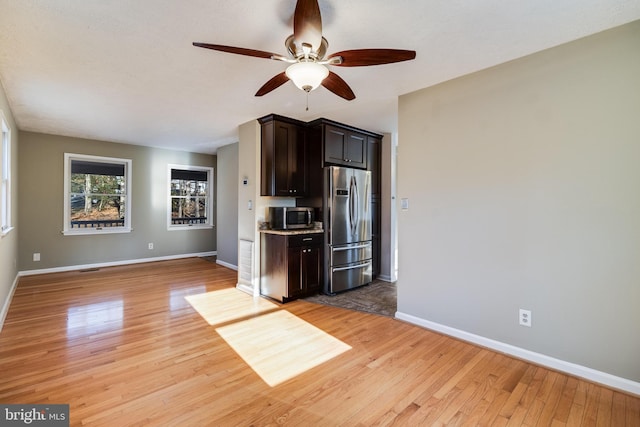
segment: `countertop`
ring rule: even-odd
[[[283,230],[261,229],[259,231],[262,233],[282,235],[292,235],[309,234],[322,233],[325,231],[321,228],[311,228],[309,229]]]

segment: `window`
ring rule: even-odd
[[[64,224],[63,231],[65,235],[131,232],[131,202],[131,160],[65,153],[64,212]]]
[[[213,199],[212,195],[213,183],[213,168],[191,166],[169,165],[169,202],[168,229],[209,228],[213,226]]]
[[[0,228],[0,235],[4,236],[12,229],[11,222],[11,138],[10,129],[2,111],[0,111],[1,142],[0,161]]]

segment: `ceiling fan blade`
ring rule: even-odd
[[[327,89],[337,95],[349,101],[355,99],[356,97],[352,90],[346,82],[340,77],[336,74],[330,71],[328,76],[322,81],[322,85]]]
[[[270,92],[279,87],[289,80],[284,71],[274,77],[268,81],[256,92],[255,96],[262,96]]]
[[[314,52],[320,48],[322,40],[322,21],[319,6],[317,0],[298,0],[296,6],[294,14],[294,38],[298,46],[302,46],[303,43],[311,45]]]
[[[243,48],[223,45],[194,42],[193,43],[194,46],[199,47],[230,53],[254,57],[270,59],[280,59],[281,55],[264,51]]]
[[[400,62],[415,59],[417,52],[410,50],[386,49],[357,49],[338,52],[331,55],[328,60],[338,57],[342,57],[342,62],[332,63],[332,65],[349,67],[379,65]]]

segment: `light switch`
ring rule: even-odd
[[[252,200],[249,200],[248,203],[248,210],[252,210],[253,206],[253,204]]]
[[[409,208],[409,199],[407,198],[402,198],[401,201],[401,209],[404,210],[408,210]]]

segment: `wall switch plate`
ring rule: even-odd
[[[409,199],[407,198],[402,198],[401,201],[401,209],[404,210],[408,210],[409,208]]]
[[[531,310],[519,309],[519,324],[523,326],[531,327],[532,325],[532,315]]]

